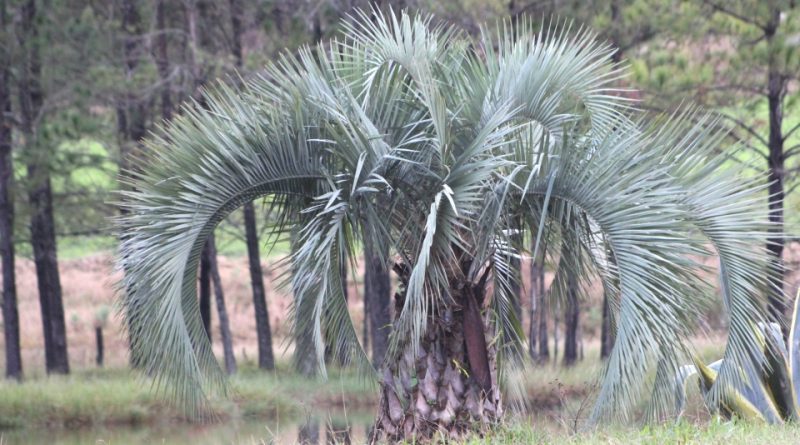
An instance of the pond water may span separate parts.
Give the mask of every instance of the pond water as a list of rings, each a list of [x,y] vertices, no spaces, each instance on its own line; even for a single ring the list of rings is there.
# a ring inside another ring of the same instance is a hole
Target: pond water
[[[365,443],[367,432],[372,420],[372,412],[343,413],[321,410],[300,418],[286,419],[250,419],[205,425],[189,424],[168,424],[137,426],[117,426],[94,428],[64,429],[25,429],[0,431],[0,445],[46,444],[53,445],[133,445],[148,444],[203,445],[220,445],[225,444],[240,445],[301,444],[307,445],[352,444]]]

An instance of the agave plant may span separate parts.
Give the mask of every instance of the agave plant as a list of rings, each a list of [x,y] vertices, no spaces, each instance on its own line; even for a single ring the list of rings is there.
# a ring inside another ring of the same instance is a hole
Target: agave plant
[[[593,418],[623,414],[651,387],[654,408],[673,410],[674,385],[697,314],[713,294],[703,275],[702,256],[719,257],[723,295],[731,320],[730,337],[718,383],[737,379],[736,363],[763,360],[759,340],[748,327],[761,321],[762,291],[767,284],[768,260],[764,246],[769,232],[761,178],[745,179],[726,163],[725,134],[712,118],[694,111],[667,118],[645,120],[615,87],[626,71],[609,60],[614,48],[596,41],[592,33],[555,24],[540,29],[525,18],[473,39],[454,27],[434,24],[432,17],[361,12],[344,25],[344,35],[315,50],[307,48],[267,66],[261,76],[236,89],[222,85],[207,93],[203,107],[191,106],[149,143],[148,157],[137,164],[129,192],[124,193],[120,265],[124,272],[122,303],[136,360],[158,383],[190,408],[200,406],[209,392],[226,386],[199,319],[195,282],[198,260],[205,240],[223,218],[244,203],[264,196],[281,216],[275,232],[290,234],[292,309],[296,357],[314,356],[323,375],[326,345],[380,383],[380,402],[374,430],[377,438],[429,437],[435,434],[460,435],[471,428],[491,425],[503,415],[503,385],[513,374],[508,370],[524,365],[524,337],[514,311],[514,258],[546,249],[559,265],[553,296],[564,295],[566,282],[600,279],[612,297],[618,337],[605,370]],[[389,351],[377,374],[360,346],[342,293],[340,264],[355,261],[358,244],[371,244],[398,278]],[[523,240],[534,240],[534,252],[524,250]],[[656,381],[648,386],[648,371],[656,369]]]
[[[788,340],[785,344],[780,324],[776,323],[760,323],[755,330],[767,359],[767,363],[749,362],[741,363],[739,371],[745,378],[736,386],[728,384],[721,399],[706,400],[706,404],[710,411],[718,413],[727,418],[735,415],[744,419],[762,421],[774,424],[792,420],[800,420],[800,333],[797,321],[800,309],[800,297],[795,302]],[[700,389],[704,395],[708,395],[709,388],[715,386],[719,370],[724,363],[724,359],[706,365],[696,355],[693,359],[694,364],[684,366],[678,376],[678,389],[676,409],[678,416],[683,414],[686,404],[686,389],[691,377],[698,375]]]

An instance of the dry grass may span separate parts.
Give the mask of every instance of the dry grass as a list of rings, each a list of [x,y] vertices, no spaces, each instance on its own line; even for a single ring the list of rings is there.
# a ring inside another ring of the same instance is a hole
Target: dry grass
[[[115,298],[114,284],[120,277],[113,269],[112,258],[109,254],[94,254],[79,258],[60,261],[60,268],[70,360],[71,365],[76,369],[93,367],[96,351],[94,333],[94,324],[97,316],[104,308],[112,310],[104,330],[106,347],[106,364],[110,367],[124,367],[128,361],[128,347],[123,335],[121,319],[114,310]],[[244,360],[255,360],[257,353],[257,343],[250,281],[246,257],[231,257],[219,256],[219,263],[237,356]],[[41,316],[36,283],[35,267],[31,260],[18,259],[16,268],[23,358],[26,375],[35,376],[43,373],[44,353]],[[275,351],[279,357],[284,350],[284,340],[289,330],[287,318],[291,298],[289,294],[278,288],[278,258],[262,263]],[[361,298],[350,298],[351,313],[356,323],[360,326],[363,320],[363,306]],[[212,312],[213,335],[216,348],[222,349],[217,331],[216,308]],[[351,296],[360,293],[360,284],[351,280],[349,292]],[[5,343],[0,335],[0,348]],[[0,355],[0,367],[5,359]]]
[[[96,253],[78,258],[62,260],[60,264],[70,361],[74,368],[85,368],[93,366],[95,354],[94,323],[99,312],[111,308],[111,314],[105,327],[106,363],[113,368],[127,365],[127,345],[122,333],[120,319],[113,310],[115,298],[114,283],[120,278],[113,268],[111,255],[107,253]],[[220,256],[219,261],[237,357],[244,360],[255,360],[257,353],[256,335],[247,259],[243,256]],[[23,357],[26,374],[35,376],[43,373],[44,353],[41,320],[34,263],[21,257],[17,262],[17,278]],[[278,356],[292,353],[285,346],[285,340],[290,328],[287,318],[291,296],[278,286],[280,279],[280,256],[274,256],[262,262],[275,351]],[[601,288],[595,285],[589,291],[589,300],[583,303],[581,327],[587,351],[599,336]],[[349,291],[350,311],[360,334],[363,318],[362,281],[362,268],[360,265],[354,277],[350,274]],[[700,324],[709,330],[717,342],[715,333],[725,326],[721,303],[701,319]],[[529,300],[527,291],[530,287],[529,267],[526,261],[523,266],[523,323],[529,324]],[[795,265],[800,257],[800,244],[789,245],[787,265]],[[788,277],[789,288],[794,289],[800,279],[800,274],[793,272]],[[221,353],[220,337],[214,327],[215,348]],[[216,311],[212,310],[212,324],[216,327]],[[545,277],[548,284],[553,278],[549,271]],[[5,340],[0,335],[0,348]],[[5,358],[0,353],[0,366]],[[709,260],[708,266],[713,266],[713,261]]]

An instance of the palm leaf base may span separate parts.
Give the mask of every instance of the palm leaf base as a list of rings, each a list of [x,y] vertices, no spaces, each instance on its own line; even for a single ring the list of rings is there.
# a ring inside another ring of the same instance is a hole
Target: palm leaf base
[[[497,376],[497,349],[485,340],[494,338],[494,330],[488,312],[481,309],[484,291],[466,283],[461,290],[454,291],[454,302],[430,317],[427,324],[427,331],[416,353],[409,347],[405,348],[399,360],[389,362],[383,369],[379,408],[371,440],[392,442],[411,439],[424,442],[437,437],[456,438],[492,427],[502,415],[503,408]],[[403,295],[399,294],[395,296],[397,306],[402,307]]]

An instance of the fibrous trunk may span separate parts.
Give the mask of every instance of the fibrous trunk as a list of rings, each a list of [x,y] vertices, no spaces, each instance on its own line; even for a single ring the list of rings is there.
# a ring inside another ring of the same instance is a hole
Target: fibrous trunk
[[[469,283],[461,283],[453,292],[455,302],[429,318],[426,331],[417,352],[408,346],[398,358],[388,361],[382,370],[380,406],[371,439],[393,441],[414,439],[420,441],[442,436],[453,438],[462,437],[465,433],[486,430],[502,416],[502,402],[497,377],[497,350],[486,340],[495,337],[488,311],[483,310],[483,291]],[[395,304],[402,305],[403,295],[397,294]]]

